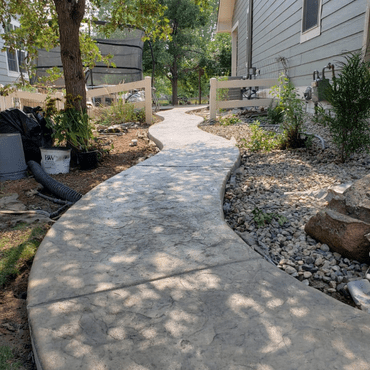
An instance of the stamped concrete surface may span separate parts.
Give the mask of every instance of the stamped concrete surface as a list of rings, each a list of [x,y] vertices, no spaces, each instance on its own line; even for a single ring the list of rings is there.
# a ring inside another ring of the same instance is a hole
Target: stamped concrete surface
[[[301,283],[268,263],[246,245],[223,221],[222,198],[225,181],[240,158],[234,143],[196,129],[202,118],[184,113],[186,108],[163,112],[164,121],[151,127],[150,134],[163,150],[157,155],[99,185],[77,203],[53,226],[40,246],[31,271],[28,294],[29,320],[38,369],[128,369],[132,370],[221,369],[289,370],[304,369],[370,369],[370,315],[345,305]]]

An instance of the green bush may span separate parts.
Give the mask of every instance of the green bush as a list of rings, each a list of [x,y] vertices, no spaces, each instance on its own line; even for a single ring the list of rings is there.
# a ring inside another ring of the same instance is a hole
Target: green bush
[[[136,121],[142,124],[146,122],[146,118],[145,109],[134,110]]]
[[[278,105],[273,106],[273,101],[272,101],[267,109],[267,118],[270,124],[278,125],[282,123],[283,122],[284,114],[282,106]]]
[[[281,109],[283,117],[281,125],[283,133],[281,144],[281,149],[291,148],[292,149],[300,148],[305,146],[305,141],[300,136],[303,126],[306,114],[305,113],[305,102],[300,97],[290,80],[282,75],[279,78],[279,84],[271,88],[271,92],[274,98],[278,99],[279,101],[276,107],[277,108]]]
[[[249,143],[246,139],[242,139],[244,142],[244,146],[254,152],[259,151],[270,151],[279,147],[281,138],[280,136],[273,132],[267,131],[260,128],[260,121],[255,121],[250,125],[251,131],[251,137]]]
[[[135,111],[134,105],[131,103],[126,103],[121,99],[116,102],[110,106],[102,109],[99,119],[97,121],[98,124],[109,126],[123,123],[128,122],[136,122],[138,119],[137,113]],[[142,115],[143,114],[139,113],[139,120],[142,120]]]
[[[47,123],[47,127],[53,130],[52,138],[56,140],[56,145],[70,145],[78,151],[88,151],[92,144],[94,138],[93,131],[93,126],[86,110],[82,109],[76,109],[74,105],[76,102],[80,104],[81,97],[76,98],[71,95],[67,95],[64,109],[57,111],[56,104],[57,99],[46,98],[46,105],[45,118]]]
[[[226,117],[222,117],[220,120],[220,124],[227,126],[237,124],[241,122],[241,121],[235,114],[231,114],[233,115]]]
[[[333,81],[325,92],[328,101],[332,107],[330,112],[327,113],[318,107],[318,111],[322,118],[321,122],[328,127],[332,136],[334,142],[340,152],[341,161],[345,162],[351,154],[361,152],[369,152],[370,138],[370,128],[369,124],[370,112],[370,63],[363,61],[359,53],[355,53],[345,56],[345,62],[339,63],[342,68],[339,77],[333,77]]]

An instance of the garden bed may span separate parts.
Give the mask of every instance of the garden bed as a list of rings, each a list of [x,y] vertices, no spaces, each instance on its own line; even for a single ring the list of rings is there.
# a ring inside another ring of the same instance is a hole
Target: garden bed
[[[251,124],[256,117],[255,111],[247,113],[242,110],[224,113],[226,117],[233,114],[241,119],[238,123],[226,125],[209,121],[207,109],[199,113],[206,119],[200,127],[205,131],[230,139],[234,136],[241,152],[241,164],[227,183],[223,208],[226,221],[234,231],[240,234],[248,245],[281,269],[300,280],[303,284],[311,286],[347,304],[355,306],[348,292],[347,283],[353,280],[364,279],[369,266],[343,257],[332,252],[326,244],[322,244],[306,235],[304,227],[308,220],[327,205],[327,189],[342,184],[352,183],[368,174],[370,169],[370,156],[366,154],[354,154],[345,163],[341,163],[339,154],[332,142],[328,129],[309,121],[305,125],[304,130],[324,138],[326,149],[323,150],[319,140],[314,141],[309,149],[254,151],[245,145],[251,141]],[[262,129],[276,131],[278,127],[267,124]],[[257,214],[262,215],[262,224],[258,225]],[[258,118],[263,120],[263,115]]]

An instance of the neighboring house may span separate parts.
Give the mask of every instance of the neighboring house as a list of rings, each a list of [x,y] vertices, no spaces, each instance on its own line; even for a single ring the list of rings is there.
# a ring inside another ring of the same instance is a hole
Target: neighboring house
[[[21,75],[21,67],[23,63],[25,56],[25,52],[22,50],[18,50],[14,53],[12,53],[8,50],[4,51],[1,51],[4,46],[4,40],[0,37],[0,80],[0,84],[5,85],[14,83],[20,81]],[[16,21],[12,21],[9,27],[13,28],[18,26],[20,24]],[[24,78],[28,79],[27,73],[23,73]],[[3,30],[0,26],[0,34],[3,33]]]
[[[247,76],[252,72],[254,78],[276,78],[284,71],[302,94],[313,80],[313,72],[318,70],[321,78],[323,68],[330,62],[338,69],[336,62],[343,59],[342,55],[347,52],[360,51],[366,52],[369,41],[369,15],[370,1],[360,0],[220,0],[218,18],[218,32],[229,32],[232,36],[232,76]],[[330,78],[332,73],[326,70],[325,78]]]

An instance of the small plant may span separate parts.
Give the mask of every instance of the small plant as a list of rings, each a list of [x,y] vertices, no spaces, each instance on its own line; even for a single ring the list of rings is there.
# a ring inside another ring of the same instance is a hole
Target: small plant
[[[145,109],[139,109],[141,110],[136,110],[135,113],[136,121],[142,124],[146,122],[146,118]]]
[[[0,346],[0,370],[15,370],[20,369],[21,365],[20,362],[13,362],[14,358],[14,356],[10,347],[6,346]]]
[[[340,152],[341,161],[345,162],[351,154],[358,152],[369,152],[370,148],[370,128],[369,124],[370,114],[370,63],[363,61],[359,53],[345,55],[345,62],[340,62],[342,69],[338,78],[334,76],[332,84],[328,86],[325,92],[327,100],[332,107],[331,112],[327,113],[318,107],[318,118],[324,125],[328,126],[334,142]]]
[[[66,144],[79,151],[88,152],[94,145],[93,126],[86,111],[76,109],[72,103],[74,98],[70,96],[67,96],[64,110],[57,111],[55,105],[56,99],[47,99],[45,117],[47,123],[47,127],[53,129],[53,138],[57,140],[57,145]]]
[[[225,126],[234,125],[242,122],[241,121],[235,114],[233,114],[230,116],[222,117],[220,120],[220,124]]]
[[[273,132],[264,130],[260,128],[260,121],[255,121],[250,125],[251,131],[251,137],[249,143],[246,139],[242,139],[244,146],[254,152],[260,151],[264,151],[268,152],[272,150],[277,148],[280,144],[280,140],[281,140],[280,136]]]
[[[257,225],[259,227],[263,227],[267,224],[270,224],[273,219],[275,219],[279,224],[281,226],[286,222],[288,221],[286,217],[282,216],[277,213],[270,213],[264,212],[260,209],[257,206],[252,212],[254,221]]]
[[[275,105],[275,107],[272,100],[268,108],[267,109],[267,118],[270,124],[278,125],[283,123],[284,113],[282,106],[278,105]]]
[[[283,113],[283,118],[281,126],[283,133],[281,144],[281,149],[286,149],[288,148],[293,149],[300,148],[305,146],[305,141],[300,136],[305,118],[304,101],[299,96],[294,86],[290,81],[290,80],[282,75],[279,78],[279,84],[271,88],[271,92],[274,97],[280,100],[276,107],[279,107]]]

